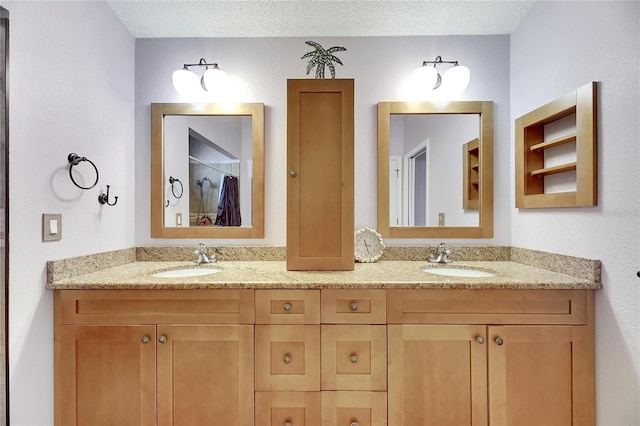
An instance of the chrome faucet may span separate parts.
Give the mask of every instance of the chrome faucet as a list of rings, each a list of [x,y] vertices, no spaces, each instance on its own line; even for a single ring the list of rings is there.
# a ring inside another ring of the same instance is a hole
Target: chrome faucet
[[[211,255],[209,258],[207,255],[207,248],[205,244],[204,243],[200,243],[199,245],[199,249],[194,251],[194,255],[198,256],[194,263],[199,264],[216,262],[215,255]]]
[[[437,252],[437,256],[430,255],[428,261],[431,263],[443,263],[447,264],[453,261],[447,257],[451,254],[451,250],[448,247],[445,242],[441,242],[438,246]]]

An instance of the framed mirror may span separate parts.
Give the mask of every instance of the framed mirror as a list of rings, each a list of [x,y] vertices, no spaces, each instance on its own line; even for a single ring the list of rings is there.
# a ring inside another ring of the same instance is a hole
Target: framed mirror
[[[151,238],[264,238],[264,105],[260,103],[222,104],[156,103],[151,105]]]
[[[449,102],[378,102],[378,230],[383,236],[391,238],[493,238],[493,101],[453,101]]]

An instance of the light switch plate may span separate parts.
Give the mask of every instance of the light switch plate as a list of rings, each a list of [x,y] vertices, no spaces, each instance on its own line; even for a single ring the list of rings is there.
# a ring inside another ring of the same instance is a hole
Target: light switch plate
[[[438,218],[438,222],[440,227],[444,227],[445,225],[445,213],[439,213]]]
[[[44,242],[51,241],[56,241],[61,240],[62,234],[62,214],[42,214],[42,239]]]

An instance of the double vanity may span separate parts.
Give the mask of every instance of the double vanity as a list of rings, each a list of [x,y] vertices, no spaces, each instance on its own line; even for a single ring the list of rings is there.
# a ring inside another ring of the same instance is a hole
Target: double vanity
[[[49,262],[47,286],[55,292],[55,416],[57,425],[91,424],[192,425],[436,425],[594,424],[594,290],[600,288],[600,262],[515,248],[514,247],[454,247],[450,265],[430,264],[425,247],[389,247],[378,263],[356,264],[354,271],[287,271],[283,248],[216,248],[217,263],[195,265],[192,247],[143,247]]]

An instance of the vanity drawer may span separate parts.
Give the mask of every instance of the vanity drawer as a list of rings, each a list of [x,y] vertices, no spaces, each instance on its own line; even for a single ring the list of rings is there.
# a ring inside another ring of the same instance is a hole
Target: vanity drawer
[[[256,324],[320,324],[320,290],[255,290],[256,304]]]
[[[320,325],[255,325],[255,386],[257,391],[320,391]]]
[[[359,426],[387,426],[387,394],[384,392],[322,392],[322,422],[323,426],[337,426],[357,424]]]
[[[63,324],[134,324],[149,323],[160,324],[164,323],[183,324],[254,324],[254,290],[215,290],[55,290],[55,311]]]
[[[322,323],[368,324],[386,324],[386,291],[382,289],[323,289],[321,292],[321,315]]]
[[[388,316],[388,323],[481,324],[587,324],[587,302],[588,290],[450,290],[428,289],[426,290],[389,290],[387,294]]]
[[[321,406],[321,392],[256,392],[255,397],[255,426],[280,426],[287,425],[296,426],[300,425],[305,426],[323,426]]]
[[[321,368],[321,390],[339,390],[343,391],[370,390],[385,391],[387,385],[386,326],[382,325],[321,325],[321,332],[322,361]]]

